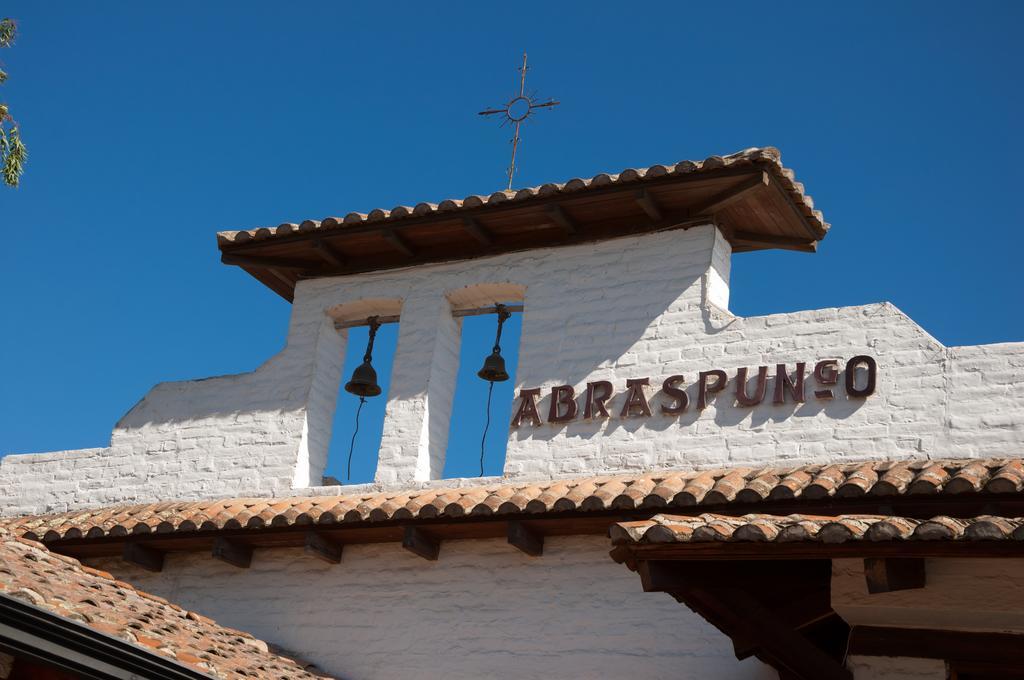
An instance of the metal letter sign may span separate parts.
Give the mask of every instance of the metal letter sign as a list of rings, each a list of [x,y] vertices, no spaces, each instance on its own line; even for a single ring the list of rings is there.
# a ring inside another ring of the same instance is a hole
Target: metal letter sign
[[[841,371],[839,359],[818,360],[808,377],[806,362],[797,362],[792,373],[786,364],[776,364],[772,377],[769,366],[756,366],[756,375],[747,367],[736,368],[730,405],[753,408],[769,400],[772,405],[797,404],[806,402],[805,383],[813,380],[813,397],[819,400],[829,400],[836,397],[835,389],[841,378],[848,399],[862,399],[874,394],[877,384],[877,362],[872,356],[858,355],[848,360]],[[657,413],[667,416],[676,416],[687,412],[691,399],[685,388],[685,376],[676,374],[663,379],[657,401],[650,401],[645,390],[650,384],[650,378],[626,379],[618,418],[652,417],[652,404],[657,404]],[[615,388],[609,380],[587,382],[580,409],[573,385],[559,385],[551,388],[547,422],[561,424],[577,420],[581,411],[583,420],[610,418],[609,404],[615,396]],[[725,389],[731,379],[724,369],[711,369],[699,372],[691,390],[696,394],[695,407],[699,412],[713,401],[728,398]],[[535,428],[543,423],[537,401],[542,393],[540,388],[520,389],[517,407],[511,424],[515,429],[527,421]]]

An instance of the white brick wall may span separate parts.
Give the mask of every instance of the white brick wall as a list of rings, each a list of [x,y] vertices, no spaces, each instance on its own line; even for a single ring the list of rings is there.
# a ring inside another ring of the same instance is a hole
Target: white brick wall
[[[653,417],[525,427],[510,433],[505,473],[508,477],[531,478],[649,469],[853,460],[908,456],[1016,456],[1024,428],[1024,350],[1024,343],[946,349],[889,303],[739,319],[727,311],[730,246],[714,227],[708,226],[564,248],[535,250],[475,260],[299,282],[285,350],[250,374],[158,385],[116,426],[109,449],[0,458],[0,512],[11,514],[137,500],[290,493],[318,483],[324,468],[345,340],[332,330],[328,312],[348,318],[401,310],[403,318],[377,473],[378,485],[414,486],[441,475],[459,347],[459,324],[448,316],[448,302],[462,304],[474,296],[465,290],[518,291],[525,303],[517,386],[544,388],[571,383],[581,395],[588,381],[610,379],[618,395],[609,409],[617,413],[627,378],[650,377]],[[696,372],[720,367],[734,377],[736,369],[796,362],[848,357],[868,353],[878,360],[878,390],[866,400],[848,400],[840,384],[832,402],[813,399],[810,380],[807,403],[740,408],[732,403],[733,381],[702,413],[694,409]],[[692,407],[675,418],[659,415],[657,391],[663,378],[683,373]]]
[[[444,541],[438,562],[428,562],[392,544],[346,546],[340,565],[327,565],[296,549],[256,550],[251,568],[241,570],[216,561],[205,554],[169,554],[162,573],[144,572],[115,559],[92,562],[138,587],[286,648],[335,676],[363,680],[411,678],[480,679],[579,679],[619,677],[712,678],[716,680],[774,680],[778,674],[754,659],[737,662],[729,639],[665,593],[643,593],[638,576],[610,559],[605,537],[548,537],[542,558],[529,558],[500,540]]]

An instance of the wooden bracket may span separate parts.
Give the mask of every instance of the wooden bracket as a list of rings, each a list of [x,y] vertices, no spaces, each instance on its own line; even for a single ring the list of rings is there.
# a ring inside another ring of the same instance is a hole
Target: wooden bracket
[[[212,557],[220,560],[239,568],[249,568],[252,559],[253,550],[250,546],[233,541],[223,537],[215,537],[212,548]]]
[[[924,558],[864,558],[864,572],[869,593],[874,594],[903,590],[924,588],[926,580],[925,563]]]
[[[304,551],[308,554],[318,558],[326,562],[336,564],[341,562],[343,545],[329,539],[322,534],[316,531],[308,531],[305,536]]]
[[[123,547],[122,557],[125,561],[152,572],[158,572],[162,571],[164,560],[164,553],[137,541],[127,541]]]
[[[652,220],[659,221],[663,219],[663,214],[656,202],[646,189],[641,189],[636,192],[635,200],[644,211]]]
[[[427,534],[417,527],[411,525],[405,527],[402,546],[411,552],[427,560],[436,561],[438,558],[440,546],[440,542]]]
[[[573,222],[560,206],[556,204],[551,204],[546,209],[547,214],[554,224],[568,234],[574,234],[577,230]]]
[[[463,218],[463,226],[465,230],[483,245],[487,246],[493,244],[493,238],[479,222],[472,218]]]
[[[543,546],[544,540],[543,536],[531,529],[522,522],[518,521],[509,521],[507,528],[507,537],[508,543],[530,556],[541,556],[543,552]]]

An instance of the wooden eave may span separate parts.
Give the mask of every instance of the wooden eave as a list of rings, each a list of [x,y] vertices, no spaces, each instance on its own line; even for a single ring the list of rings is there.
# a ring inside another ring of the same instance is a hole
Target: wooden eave
[[[315,532],[338,544],[402,543],[407,526],[415,526],[437,541],[508,537],[510,524],[517,523],[537,536],[606,535],[614,523],[646,519],[664,511],[679,515],[697,515],[708,512],[740,516],[752,513],[827,515],[856,514],[894,514],[925,519],[940,515],[970,517],[985,514],[1024,516],[1024,495],[979,493],[950,496],[918,496],[803,499],[713,505],[549,512],[470,515],[452,518],[347,521],[331,523],[294,524],[286,527],[257,526],[188,531],[121,533],[103,536],[84,535],[59,537],[53,532],[39,537],[51,551],[79,558],[123,556],[126,543],[137,543],[161,552],[209,552],[217,538],[226,538],[257,550],[304,546],[308,532]],[[733,543],[629,545],[622,549],[652,559],[796,559],[899,554],[901,550],[933,556],[948,549],[956,554],[982,548],[977,541],[959,546],[922,543],[919,549],[905,542],[897,549],[859,541],[845,549],[843,545],[809,544],[778,545]],[[1020,555],[1021,546],[993,546],[994,553]]]
[[[286,234],[257,229],[253,238],[241,242],[219,239],[222,263],[238,266],[291,302],[298,280],[346,275],[447,261],[464,260],[536,248],[564,246],[712,223],[720,226],[736,253],[773,248],[811,252],[827,231],[796,204],[791,192],[792,182],[770,161],[681,175],[671,174],[642,181],[588,187],[575,192],[564,192],[416,215],[350,224],[335,219],[304,228],[304,224]]]

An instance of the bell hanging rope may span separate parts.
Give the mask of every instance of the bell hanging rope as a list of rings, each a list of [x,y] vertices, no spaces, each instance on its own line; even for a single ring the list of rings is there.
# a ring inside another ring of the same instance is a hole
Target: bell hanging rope
[[[501,355],[500,341],[504,322],[512,315],[504,305],[496,303],[495,307],[498,317],[498,323],[495,341],[491,354],[485,358],[484,365],[476,375],[489,383],[486,407],[486,419],[480,446],[480,476],[484,475],[485,442],[490,423],[490,414],[493,389],[495,382],[503,382],[509,379],[504,359]]]
[[[359,397],[359,404],[355,416],[355,425],[351,440],[348,456],[346,477],[347,481],[351,479],[351,465],[354,446],[359,429],[359,418],[367,397],[378,396],[382,391],[377,381],[377,374],[372,365],[372,352],[376,333],[380,326],[379,317],[374,316],[367,319],[369,329],[368,342],[362,363],[354,370],[351,379],[343,388],[348,392]]]

